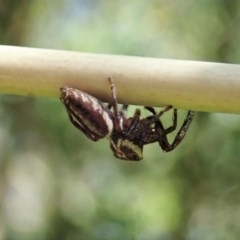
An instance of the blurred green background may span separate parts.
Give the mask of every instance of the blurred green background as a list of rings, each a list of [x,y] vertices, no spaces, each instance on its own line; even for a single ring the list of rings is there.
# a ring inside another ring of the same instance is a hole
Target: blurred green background
[[[59,100],[0,95],[0,103],[0,239],[49,240],[62,239],[73,240],[82,239],[105,240],[131,239],[142,240],[188,240],[239,239],[240,233],[240,118],[236,115],[213,113],[197,113],[195,120],[182,144],[172,153],[164,153],[156,143],[144,148],[144,160],[136,163],[117,160],[113,156],[106,139],[96,143],[92,142],[71,125],[64,109]],[[113,1],[99,0],[10,0],[0,2],[0,44],[101,53],[133,55],[153,57],[238,63],[240,59],[240,0],[203,0],[199,1],[185,0],[117,0]],[[180,121],[187,112],[183,111]],[[168,117],[171,122],[171,112]]]

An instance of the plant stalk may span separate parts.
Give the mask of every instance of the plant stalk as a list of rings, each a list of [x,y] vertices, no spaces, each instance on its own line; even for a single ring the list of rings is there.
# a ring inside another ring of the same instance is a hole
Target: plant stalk
[[[110,89],[108,78],[112,77],[116,86],[119,103],[149,106],[159,106],[172,105],[177,108],[209,112],[240,113],[240,65],[234,64],[163,59],[154,58],[99,54],[54,50],[7,46],[0,45],[0,93],[30,96],[59,98],[59,88],[64,85],[74,87],[93,95],[103,101],[109,101],[110,97]]]

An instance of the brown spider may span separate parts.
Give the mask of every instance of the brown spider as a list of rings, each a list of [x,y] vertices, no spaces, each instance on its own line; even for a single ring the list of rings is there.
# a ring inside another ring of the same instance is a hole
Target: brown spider
[[[193,119],[194,113],[190,110],[187,116],[176,136],[171,144],[168,142],[167,135],[175,130],[177,126],[177,109],[173,109],[173,124],[165,130],[160,118],[165,112],[172,108],[172,106],[167,106],[157,114],[153,107],[144,107],[153,114],[145,118],[140,118],[140,110],[136,109],[134,116],[127,118],[124,113],[128,106],[124,104],[122,108],[119,112],[118,109],[115,86],[111,77],[109,81],[111,88],[111,100],[109,105],[107,106],[99,100],[92,96],[82,91],[73,88],[63,87],[60,89],[61,93],[61,100],[65,106],[71,122],[89,138],[94,141],[97,141],[102,138],[108,138],[110,141],[110,146],[115,156],[120,159],[137,161],[142,159],[143,146],[150,143],[157,142],[164,151],[171,151],[181,142],[185,135],[189,126]],[[113,111],[110,110],[112,106]]]

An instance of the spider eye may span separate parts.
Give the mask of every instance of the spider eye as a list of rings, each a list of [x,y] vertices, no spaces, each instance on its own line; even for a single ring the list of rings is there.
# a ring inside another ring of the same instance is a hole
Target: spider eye
[[[117,140],[111,140],[110,146],[113,151],[115,156],[120,159],[127,160],[139,161],[140,160],[143,158],[142,155],[142,146],[137,145],[127,139],[119,138],[115,139]]]

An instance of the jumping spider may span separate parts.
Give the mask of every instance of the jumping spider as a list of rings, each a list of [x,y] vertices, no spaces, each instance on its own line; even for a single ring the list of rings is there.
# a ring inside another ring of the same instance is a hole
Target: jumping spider
[[[171,144],[168,142],[167,135],[175,130],[177,126],[177,109],[173,108],[173,125],[165,129],[160,119],[160,118],[165,112],[172,108],[172,106],[168,106],[158,113],[157,114],[153,107],[144,107],[153,114],[145,118],[140,118],[140,110],[136,109],[134,116],[127,118],[124,113],[127,109],[127,105],[123,105],[122,109],[119,112],[117,103],[116,90],[112,78],[109,78],[109,82],[111,87],[111,99],[109,105],[107,106],[99,100],[92,96],[82,91],[64,86],[60,88],[61,94],[61,100],[65,106],[71,122],[74,126],[80,130],[89,138],[94,141],[97,141],[102,138],[108,138],[110,141],[110,146],[115,156],[120,159],[137,161],[142,159],[143,146],[150,143],[158,142],[161,148],[166,152],[173,150],[183,139],[187,131],[189,126],[193,119],[194,112],[189,110],[186,118]]]

